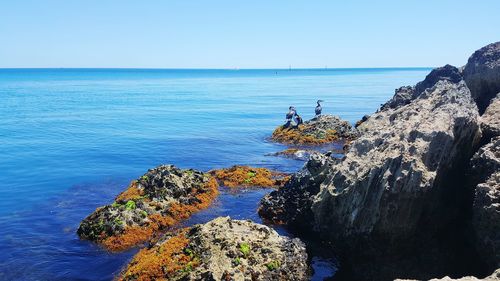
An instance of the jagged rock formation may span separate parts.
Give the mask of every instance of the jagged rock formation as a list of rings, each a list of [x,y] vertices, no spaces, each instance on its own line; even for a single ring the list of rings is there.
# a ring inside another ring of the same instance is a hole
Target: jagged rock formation
[[[401,103],[393,108],[389,106],[374,114],[357,128],[363,133],[360,138],[354,141],[342,162],[331,161],[321,156],[316,156],[306,164],[305,168],[291,179],[290,183],[263,199],[260,214],[269,219],[316,231],[324,238],[334,241],[344,259],[344,267],[351,262],[355,264],[358,278],[379,279],[397,277],[398,272],[405,271],[407,275],[424,276],[437,272],[440,268],[427,268],[428,272],[420,272],[410,261],[407,269],[402,263],[393,263],[393,268],[387,267],[382,270],[363,266],[360,260],[351,259],[373,252],[388,253],[381,260],[402,252],[409,254],[422,241],[432,244],[437,243],[430,240],[437,233],[443,234],[449,226],[455,222],[462,209],[468,191],[457,186],[463,178],[463,172],[478,137],[479,127],[477,108],[464,81],[458,80],[457,69],[451,66],[446,66],[432,72],[416,86],[411,101],[407,104]],[[406,243],[398,247],[388,247],[401,242]],[[430,87],[420,92],[423,84]],[[376,245],[388,246],[382,249]],[[366,260],[376,259],[372,256]],[[430,257],[429,261],[437,258]]]
[[[309,160],[301,170],[292,176],[291,180],[285,186],[277,191],[273,192],[266,196],[261,200],[261,204],[258,211],[262,217],[275,223],[284,224],[286,223],[313,228],[313,214],[311,209],[312,203],[312,198],[317,195],[320,189],[320,185],[325,181],[330,172],[330,167],[337,161],[320,153],[313,153]]]
[[[412,86],[403,86],[395,90],[395,93],[393,97],[388,101],[384,104],[382,105],[380,110],[384,110],[392,108],[392,109],[400,107],[410,103],[413,99],[414,89]]]
[[[350,140],[355,139],[358,135],[356,129],[351,126],[349,122],[343,120],[336,116],[328,115],[321,115],[307,121],[297,127],[291,127],[279,126],[274,131],[271,138],[274,141],[287,144],[297,144],[301,145],[308,144],[323,144],[343,139]]]
[[[479,252],[481,252],[490,269],[500,268],[500,137],[495,137],[491,142],[480,148],[471,160],[474,179],[474,182],[478,182],[475,192],[473,211],[473,222],[477,237],[476,244]]]
[[[259,212],[263,217],[279,223],[285,223],[301,231],[312,231],[333,242],[343,262],[338,279],[389,280],[395,277],[414,277],[426,279],[447,274],[458,276],[469,273],[484,273],[499,266],[500,222],[498,147],[498,123],[500,119],[498,99],[493,99],[500,91],[500,42],[486,46],[472,55],[462,72],[455,67],[448,65],[433,70],[424,80],[413,87],[398,88],[393,98],[382,106],[380,110],[358,124],[357,128],[361,136],[351,144],[343,160],[337,161],[315,153],[301,171],[294,175],[288,184],[263,199]],[[470,158],[479,145],[487,142],[471,160],[472,170],[468,170]],[[484,133],[481,139],[479,125]],[[479,250],[474,251],[474,242]],[[476,240],[471,239],[475,232]]]
[[[477,104],[481,115],[485,110],[491,101],[500,91],[500,41],[486,46],[476,51],[469,59],[463,70],[463,76],[471,92],[473,97]]]
[[[481,129],[483,133],[483,139],[490,139],[497,136],[500,136],[500,93],[492,100],[491,100],[490,104],[487,108],[484,113],[481,117]]]
[[[161,230],[171,226],[179,221],[188,217],[193,213],[208,206],[218,194],[218,186],[216,180],[207,174],[193,170],[182,170],[171,165],[162,165],[149,171],[138,179],[132,182],[127,190],[120,194],[112,204],[99,208],[81,222],[77,232],[80,237],[99,243],[109,250],[114,251],[119,251],[127,249],[150,239]]]
[[[141,250],[134,258],[122,275],[120,280],[248,280],[308,280],[307,256],[304,244],[297,238],[293,239],[279,235],[269,227],[248,221],[233,220],[228,217],[221,217],[201,225],[197,225],[167,236],[150,248]]]
[[[395,109],[408,104],[413,100],[420,96],[426,89],[430,88],[434,85],[440,80],[449,81],[452,83],[457,83],[461,81],[462,77],[458,68],[450,65],[445,65],[445,66],[434,69],[428,74],[424,80],[416,84],[414,87],[410,86],[404,86],[399,88],[395,90],[395,95],[387,102],[381,106],[380,110]]]

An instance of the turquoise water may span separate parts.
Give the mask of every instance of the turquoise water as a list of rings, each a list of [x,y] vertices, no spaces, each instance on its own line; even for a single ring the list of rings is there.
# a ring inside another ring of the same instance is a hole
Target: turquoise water
[[[294,105],[305,120],[312,117],[316,99],[324,99],[324,113],[336,114],[352,122],[371,112],[393,95],[395,88],[422,80],[430,69],[409,68],[401,69],[256,70],[196,70],[86,69],[0,69],[0,232],[0,280],[111,280],[137,250],[112,255],[86,241],[80,241],[75,233],[80,221],[97,207],[110,202],[131,180],[140,176],[148,169],[164,163],[203,170],[241,164],[260,166],[291,172],[301,168],[303,162],[264,155],[282,150],[284,146],[266,141],[273,129],[282,122],[289,105]],[[224,192],[214,206],[189,220],[186,224],[203,222],[219,215],[230,215],[236,218],[249,218],[260,221],[256,213],[257,201],[269,190],[252,190],[237,194]]]

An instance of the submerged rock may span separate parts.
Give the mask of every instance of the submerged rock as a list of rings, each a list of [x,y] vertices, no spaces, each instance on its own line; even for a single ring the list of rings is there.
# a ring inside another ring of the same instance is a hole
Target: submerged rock
[[[272,171],[266,168],[259,168],[247,166],[240,166],[236,165],[230,168],[213,170],[209,173],[222,185],[230,188],[243,187],[262,187],[277,188],[284,185],[288,181],[290,177],[288,174]]]
[[[475,192],[473,211],[473,222],[477,237],[476,244],[478,250],[482,255],[490,269],[492,269],[500,267],[500,137],[496,137],[488,144],[480,148],[478,152],[472,157],[473,171],[476,182],[478,182]]]
[[[143,249],[135,256],[121,276],[120,280],[247,280],[308,280],[308,274],[307,255],[305,245],[297,238],[293,239],[280,235],[270,228],[250,221],[233,220],[228,217],[219,217],[207,223],[184,229],[167,236],[148,249]]]
[[[351,126],[349,122],[340,119],[339,117],[330,115],[321,115],[305,122],[297,127],[290,127],[280,126],[274,130],[271,139],[274,141],[287,144],[322,144],[331,142],[342,139],[352,140],[358,136],[356,129]]]
[[[80,237],[99,243],[109,250],[114,251],[119,251],[127,249],[150,239],[159,231],[173,225],[183,219],[187,218],[193,213],[208,206],[218,194],[218,186],[216,180],[207,174],[193,170],[182,170],[171,165],[162,165],[149,171],[141,177],[131,183],[127,190],[120,194],[112,204],[99,208],[81,222],[77,232]]]
[[[490,102],[500,91],[500,42],[496,42],[488,45],[476,51],[469,59],[463,70],[463,76],[472,94],[473,99],[476,101],[481,115],[485,110]]]
[[[292,148],[288,148],[288,149],[274,153],[270,154],[267,155],[270,156],[276,156],[283,157],[296,160],[307,161],[309,158],[311,154],[315,152],[316,151],[308,149]]]
[[[408,103],[395,108],[388,107],[374,114],[359,126],[361,137],[354,141],[342,161],[333,162],[322,156],[316,156],[308,162],[302,171],[293,176],[290,182],[262,200],[261,215],[274,221],[283,222],[302,230],[307,229],[318,233],[324,238],[334,242],[344,262],[344,269],[352,266],[351,273],[361,279],[380,280],[397,277],[403,271],[405,275],[425,277],[443,270],[439,262],[445,259],[435,252],[424,258],[413,252],[424,245],[436,245],[434,233],[444,233],[462,210],[467,191],[459,185],[463,176],[463,170],[473,152],[474,143],[479,133],[479,125],[477,108],[464,81],[457,81],[456,71],[450,65],[425,78],[435,81],[434,77],[440,77],[435,84],[424,82],[418,84],[430,86]],[[395,258],[403,253],[415,260]],[[435,74],[450,72],[452,76],[444,79],[442,75]],[[381,267],[373,264],[383,260],[387,261]],[[427,261],[426,265],[419,264],[419,258]]]

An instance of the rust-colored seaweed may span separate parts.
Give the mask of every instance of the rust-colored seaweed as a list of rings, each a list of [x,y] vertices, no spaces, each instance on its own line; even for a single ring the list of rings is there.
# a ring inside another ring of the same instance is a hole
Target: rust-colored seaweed
[[[189,244],[189,240],[186,235],[190,228],[186,228],[179,231],[176,235],[171,237],[162,244],[148,249],[143,249],[138,252],[126,269],[119,280],[127,281],[130,280],[144,281],[163,280],[167,280],[173,277],[178,276],[191,269],[199,265],[199,263],[194,255],[187,254],[186,248]]]
[[[272,140],[282,143],[304,145],[316,145],[328,143],[338,140],[338,136],[336,130],[326,130],[326,132],[320,136],[316,136],[305,131],[307,125],[300,125],[297,127],[288,127],[280,126],[275,129],[272,135]]]
[[[211,174],[223,185],[230,188],[241,187],[278,187],[283,186],[286,181],[288,181],[289,177],[282,173],[274,172],[265,168],[256,168],[248,166],[235,166],[225,169],[220,169],[211,171]]]
[[[119,235],[112,236],[104,238],[101,243],[105,248],[113,252],[122,251],[149,240],[158,232],[172,226],[182,220],[189,218],[194,213],[209,206],[218,194],[218,184],[215,178],[211,177],[205,185],[205,192],[199,193],[195,195],[197,202],[190,205],[177,203],[170,204],[166,215],[156,214],[152,214],[148,216],[148,222],[143,226],[126,227],[124,231]]]
[[[130,200],[133,200],[141,198],[144,194],[143,190],[138,188],[137,183],[138,182],[134,180],[129,186],[126,190],[121,193],[116,197],[115,201],[120,202],[126,202]]]

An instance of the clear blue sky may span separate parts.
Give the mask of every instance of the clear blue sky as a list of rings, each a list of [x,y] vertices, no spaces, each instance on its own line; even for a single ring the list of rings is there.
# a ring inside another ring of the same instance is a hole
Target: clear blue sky
[[[225,0],[151,0],[147,1],[127,0],[11,0],[0,0],[0,67],[133,67],[156,68],[261,68],[314,67],[364,67],[437,66],[445,64],[463,65],[470,54],[481,46],[500,40],[500,0],[396,0],[392,1],[276,0],[255,0],[247,1]]]

